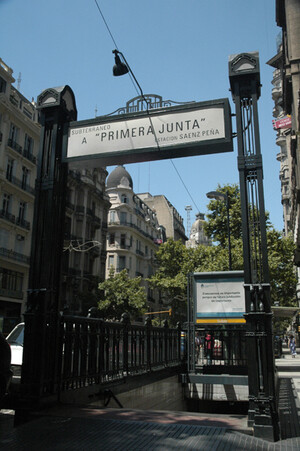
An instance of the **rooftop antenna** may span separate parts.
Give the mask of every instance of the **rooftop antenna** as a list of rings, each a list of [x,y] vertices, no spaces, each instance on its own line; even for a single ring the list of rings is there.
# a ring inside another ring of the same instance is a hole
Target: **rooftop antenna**
[[[187,235],[189,239],[190,233],[190,213],[192,209],[192,206],[191,205],[187,205],[186,207],[185,205],[185,209],[187,213]]]
[[[19,72],[19,75],[17,81],[17,90],[20,91],[20,87],[22,79],[21,81],[21,72]]]
[[[97,111],[98,113],[97,104],[95,107],[95,119],[97,116]]]

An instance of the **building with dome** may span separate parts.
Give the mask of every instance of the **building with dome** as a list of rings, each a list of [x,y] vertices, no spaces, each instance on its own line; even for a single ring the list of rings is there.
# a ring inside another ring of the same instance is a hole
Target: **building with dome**
[[[204,226],[205,222],[204,215],[203,213],[197,213],[195,222],[193,223],[191,228],[189,240],[187,241],[186,246],[189,248],[194,248],[200,245],[204,245],[207,246],[211,245],[211,241],[206,235],[204,230]]]
[[[107,179],[106,190],[111,205],[108,217],[108,231],[106,247],[107,251],[106,268],[106,279],[112,266],[117,273],[127,268],[129,277],[133,278],[138,276],[142,276],[142,283],[146,289],[149,306],[149,311],[156,311],[159,307],[159,297],[158,292],[150,289],[145,279],[151,276],[155,270],[154,256],[160,242],[162,242],[162,230],[160,226],[155,212],[140,198],[134,193],[132,178],[123,165],[118,165],[110,174]]]

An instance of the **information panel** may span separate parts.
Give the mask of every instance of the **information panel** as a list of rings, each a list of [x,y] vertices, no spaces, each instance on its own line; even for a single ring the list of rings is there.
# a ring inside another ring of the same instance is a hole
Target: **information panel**
[[[228,99],[220,99],[215,101],[192,103],[166,108],[152,109],[145,111],[114,116],[105,116],[87,121],[80,121],[71,123],[68,130],[67,151],[67,161],[72,162],[80,160],[97,160],[104,165],[129,163],[152,160],[233,151],[232,141],[230,108]]]
[[[195,324],[245,323],[244,315],[245,311],[244,280],[243,271],[231,271],[229,272],[196,273],[192,276],[194,281],[193,288],[194,300],[195,320]]]

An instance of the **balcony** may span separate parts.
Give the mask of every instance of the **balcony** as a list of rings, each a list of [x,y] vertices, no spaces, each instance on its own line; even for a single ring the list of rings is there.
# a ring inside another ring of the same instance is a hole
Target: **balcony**
[[[23,298],[23,292],[18,290],[11,290],[4,288],[0,288],[0,296],[4,296],[6,297],[18,299],[22,300]]]
[[[151,240],[153,240],[153,236],[148,233],[144,231],[139,227],[136,224],[124,221],[109,221],[109,226],[116,226],[129,227],[134,229],[140,232],[142,235]]]
[[[7,144],[8,146],[17,152],[22,155],[27,159],[34,164],[36,164],[36,158],[32,153],[32,152],[27,149],[25,149],[23,150],[22,146],[21,146],[15,141],[11,139],[8,139]]]
[[[14,176],[8,175],[7,173],[6,178],[7,180],[16,186],[27,192],[32,195],[35,195],[35,189],[31,187],[19,179]]]
[[[10,95],[10,101],[15,107],[19,108],[20,102],[17,98],[16,100],[16,97],[12,95]]]
[[[4,210],[0,210],[0,218],[4,219],[10,222],[15,224],[16,221],[15,216],[8,212],[9,211]]]
[[[32,153],[31,151],[24,149],[23,152],[23,156],[33,163],[34,164],[36,164],[36,158]]]
[[[21,154],[22,154],[22,147],[15,141],[11,139],[8,139],[7,145],[14,150]]]
[[[28,230],[30,230],[30,223],[24,219],[19,217],[16,220],[16,225],[17,225]]]
[[[23,254],[18,253],[8,249],[1,247],[0,250],[0,255],[4,257],[9,258],[21,263],[29,264],[31,258]]]
[[[279,99],[282,95],[282,88],[281,86],[277,86],[272,89],[272,99],[275,101]]]
[[[127,250],[129,250],[131,247],[132,246],[121,243],[120,245],[120,249]]]

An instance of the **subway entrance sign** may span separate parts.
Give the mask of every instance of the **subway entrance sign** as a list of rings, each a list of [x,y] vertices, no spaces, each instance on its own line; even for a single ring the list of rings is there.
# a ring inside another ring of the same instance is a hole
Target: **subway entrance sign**
[[[195,102],[164,108],[150,109],[143,111],[112,116],[104,116],[84,121],[72,122],[68,124],[64,160],[76,167],[82,165],[82,161],[93,167],[164,159],[233,151],[230,105],[227,98],[203,102]]]
[[[193,294],[194,314],[194,321],[196,325],[207,324],[215,325],[228,324],[243,324],[246,322],[244,317],[245,311],[244,278],[243,271],[223,271],[221,272],[214,272],[194,273],[192,289]]]

